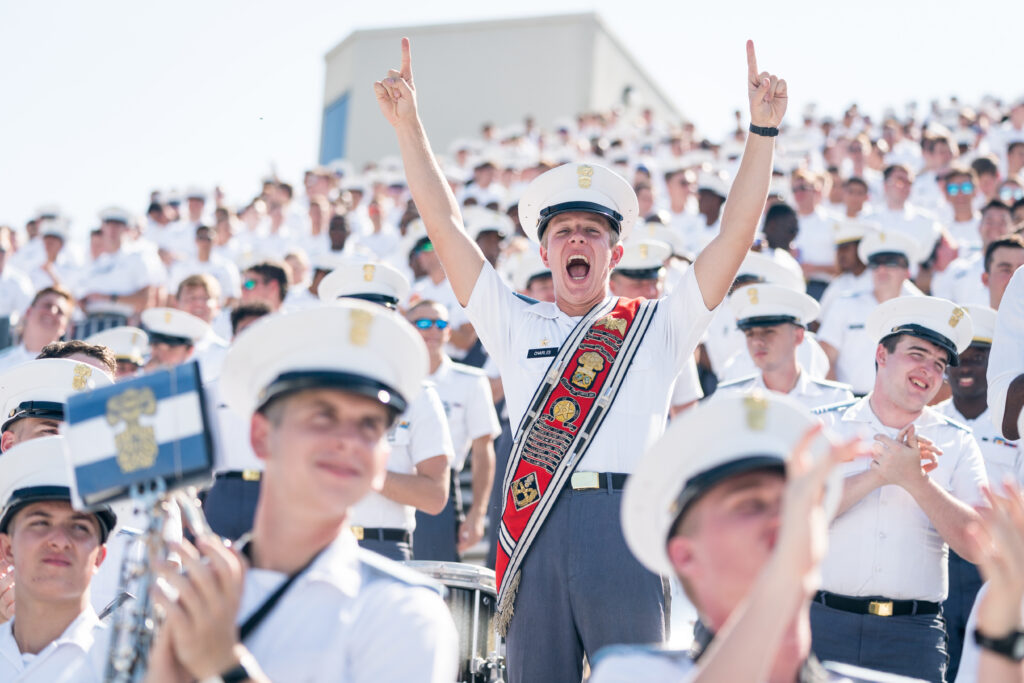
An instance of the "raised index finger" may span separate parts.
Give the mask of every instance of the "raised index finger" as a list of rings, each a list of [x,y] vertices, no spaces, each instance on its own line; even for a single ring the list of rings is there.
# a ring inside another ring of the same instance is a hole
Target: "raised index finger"
[[[755,85],[760,85],[759,72],[757,65],[754,45],[752,40],[748,40],[746,43],[746,48],[748,68],[748,77],[751,83]]]
[[[401,41],[402,56],[401,61],[401,72],[402,78],[408,82],[411,82],[412,78],[411,55],[411,42],[408,37],[403,37]]]

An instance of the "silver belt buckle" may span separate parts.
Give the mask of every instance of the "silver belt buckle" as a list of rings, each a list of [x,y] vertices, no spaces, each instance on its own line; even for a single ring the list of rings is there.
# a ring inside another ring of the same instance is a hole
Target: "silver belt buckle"
[[[595,472],[574,472],[571,477],[571,485],[574,490],[592,490],[600,488],[600,480],[599,473]]]

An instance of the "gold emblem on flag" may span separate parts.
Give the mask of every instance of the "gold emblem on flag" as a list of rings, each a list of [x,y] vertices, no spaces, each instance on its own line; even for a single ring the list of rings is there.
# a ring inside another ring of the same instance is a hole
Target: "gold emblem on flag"
[[[956,307],[953,311],[948,321],[949,325],[954,328],[958,325],[963,318],[966,312],[962,307]]]
[[[78,363],[75,367],[73,372],[72,387],[75,391],[80,391],[86,388],[92,373],[92,368],[86,364]]]
[[[604,360],[600,354],[592,351],[587,351],[580,356],[577,362],[577,367],[572,376],[570,383],[581,389],[589,389],[595,378],[597,373],[603,370],[605,364]]]
[[[556,420],[562,423],[570,422],[576,415],[578,411],[577,405],[570,399],[564,398],[557,401],[552,407],[552,414]]]
[[[589,189],[592,183],[593,169],[590,165],[582,165],[577,168],[578,180],[578,187],[584,189]]]
[[[519,479],[513,481],[511,487],[513,499],[517,512],[537,502],[540,498],[540,494],[535,472],[532,472]]]
[[[365,264],[363,267],[363,277],[364,281],[368,282],[372,282],[374,278],[375,270],[375,264]]]
[[[753,431],[764,431],[766,427],[766,416],[768,404],[763,395],[755,394],[746,397],[744,401],[746,412],[746,419],[748,428]]]
[[[626,329],[626,321],[621,318],[617,318],[609,314],[600,320],[594,325],[597,327],[603,327],[610,330],[617,331],[619,334],[624,336]]]
[[[149,387],[141,389],[129,389],[109,399],[106,405],[106,418],[111,427],[124,422],[126,428],[115,436],[118,465],[123,474],[152,467],[156,460],[158,448],[153,427],[141,425],[139,421],[142,415],[156,415],[157,399]]]
[[[367,345],[369,341],[370,327],[373,321],[373,315],[367,311],[359,310],[350,310],[350,325],[349,336],[351,344],[358,346],[363,346]]]
[[[755,305],[759,304],[759,300],[757,288],[753,287],[747,287],[747,296],[750,304]]]

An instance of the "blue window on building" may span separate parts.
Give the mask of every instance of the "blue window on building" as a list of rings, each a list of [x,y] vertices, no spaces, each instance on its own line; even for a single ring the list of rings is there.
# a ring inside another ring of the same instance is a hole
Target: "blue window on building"
[[[346,154],[346,136],[348,109],[350,94],[347,91],[325,108],[323,116],[320,156],[320,164],[326,164],[335,160],[344,158]]]

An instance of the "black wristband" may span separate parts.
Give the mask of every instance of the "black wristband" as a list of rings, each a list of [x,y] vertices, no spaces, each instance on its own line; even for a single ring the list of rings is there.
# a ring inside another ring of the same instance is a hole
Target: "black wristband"
[[[1000,638],[992,638],[985,635],[979,630],[975,628],[974,633],[974,638],[978,646],[985,649],[1008,658],[1016,662],[1024,661],[1024,632],[1017,630],[1012,631],[1007,635]]]
[[[774,137],[779,135],[779,129],[775,127],[765,127],[757,126],[751,123],[749,127],[750,132],[761,136],[770,137]]]

